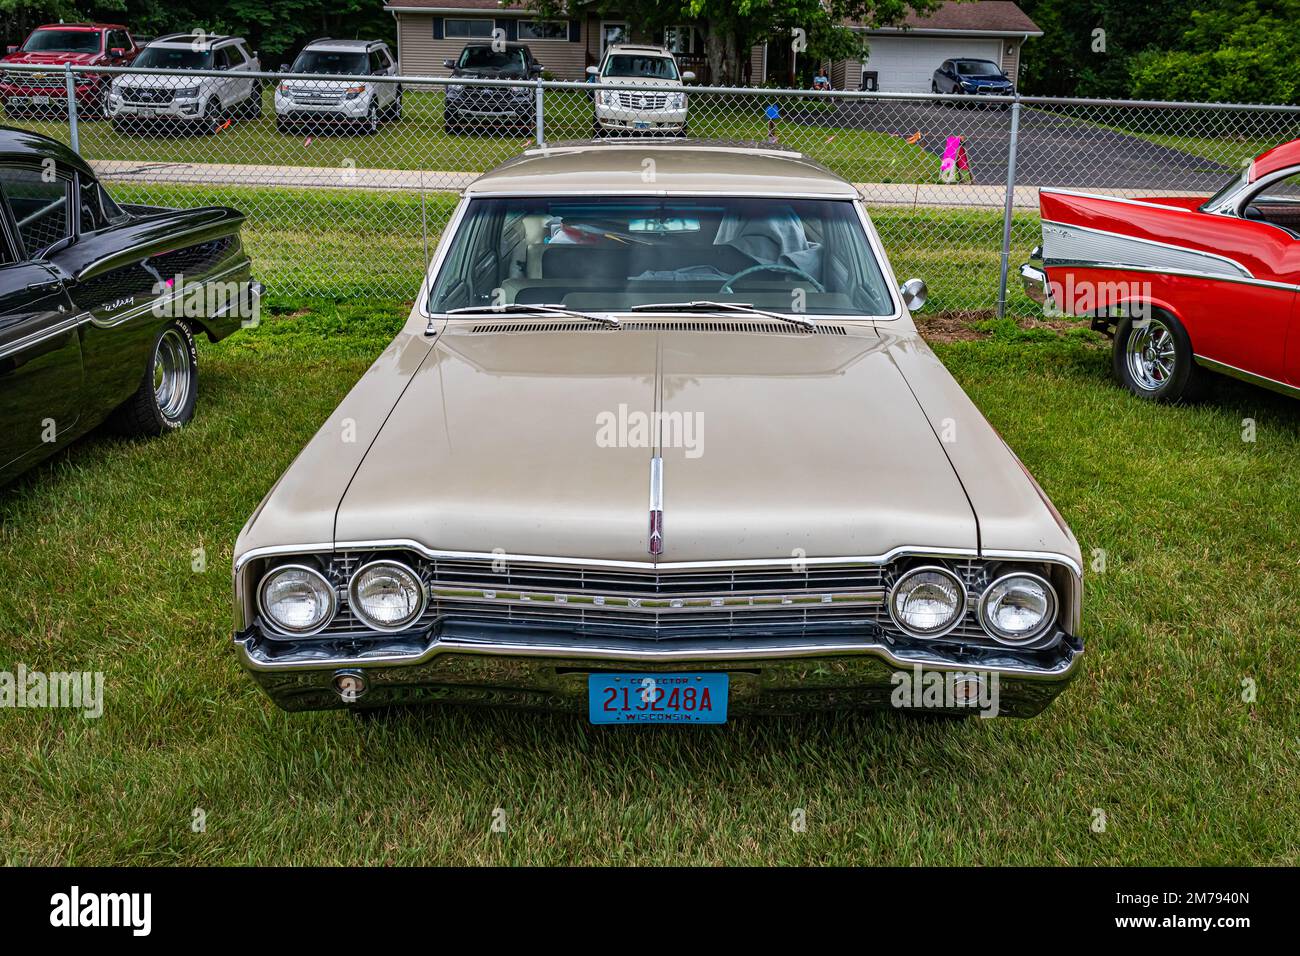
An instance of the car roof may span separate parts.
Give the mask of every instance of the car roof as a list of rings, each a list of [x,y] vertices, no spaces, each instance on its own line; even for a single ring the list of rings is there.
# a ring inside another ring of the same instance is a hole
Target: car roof
[[[50,137],[27,130],[0,126],[0,163],[53,159],[56,169],[61,166],[71,167],[89,176],[95,176],[90,167],[78,154],[62,143]]]
[[[32,30],[65,30],[88,31],[100,31],[110,29],[127,29],[124,25],[112,23],[77,23],[73,24],[61,23],[51,23],[37,26]]]
[[[673,56],[672,52],[663,47],[641,44],[614,44],[608,49],[607,53],[639,53],[669,57]]]
[[[183,33],[163,36],[149,42],[146,46],[169,47],[192,47],[196,42],[202,47],[211,47],[239,40],[243,38],[226,35]]]
[[[464,47],[491,46],[517,47],[522,48],[527,47],[527,44],[519,41],[505,41],[501,44],[496,41],[490,40],[472,40],[466,43]]]
[[[642,195],[703,194],[855,199],[859,194],[851,184],[799,152],[761,143],[680,140],[666,143],[650,143],[642,139],[617,141],[558,143],[530,150],[476,179],[465,191],[466,196],[516,195]],[[655,171],[650,183],[645,178],[647,168]]]
[[[330,51],[341,51],[366,50],[373,46],[383,45],[383,41],[377,40],[345,39],[321,38],[310,41],[303,48]]]
[[[1278,145],[1256,157],[1251,164],[1248,176],[1248,182],[1254,182],[1261,178],[1270,174],[1289,167],[1300,165],[1300,137]]]

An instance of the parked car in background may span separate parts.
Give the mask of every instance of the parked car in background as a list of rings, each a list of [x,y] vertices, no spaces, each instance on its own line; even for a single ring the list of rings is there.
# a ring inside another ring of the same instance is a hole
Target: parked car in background
[[[110,88],[108,113],[116,129],[125,133],[149,127],[167,132],[187,129],[212,134],[234,119],[260,117],[262,108],[261,81],[249,74],[261,71],[260,63],[243,38],[197,33],[170,34],[149,42],[134,61],[134,67],[183,71],[175,74],[117,74]],[[185,75],[190,70],[219,71],[220,75]]]
[[[1113,372],[1135,396],[1164,403],[1197,398],[1215,371],[1300,398],[1300,186],[1300,138],[1263,152],[1212,197],[1155,197],[1132,200],[1044,188],[1040,193],[1042,244],[1020,271],[1027,294],[1057,311],[1092,318],[1093,328],[1113,336]]]
[[[532,127],[535,120],[535,90],[525,87],[500,87],[453,84],[446,87],[444,110],[444,128],[447,133],[457,133],[467,129],[489,129],[502,126]],[[443,66],[451,71],[452,76],[469,80],[531,80],[540,77],[545,67],[535,59],[528,45],[514,42],[498,44],[486,42],[467,44],[456,59],[446,59]]]
[[[979,95],[1011,95],[1014,91],[1014,85],[998,64],[985,59],[955,58],[943,62],[933,75],[931,92]]]
[[[110,417],[126,433],[157,435],[185,425],[194,414],[199,382],[194,336],[205,334],[213,341],[228,335],[255,314],[262,287],[251,280],[249,259],[239,239],[243,214],[228,208],[173,209],[115,203],[79,155],[54,140],[34,133],[0,127],[0,482],[10,480]]]
[[[129,30],[121,24],[47,24],[34,29],[21,45],[10,46],[0,62],[0,97],[8,114],[17,115],[31,111],[66,110],[66,81],[62,66],[126,66],[133,62],[139,50]],[[106,115],[110,76],[79,73],[74,75],[74,94],[80,117],[93,118]],[[4,69],[13,65],[50,67],[49,71],[30,72]]]
[[[1080,663],[1081,551],[1059,513],[921,338],[909,314],[925,297],[919,279],[898,287],[864,202],[853,185],[797,153],[747,144],[636,141],[558,145],[521,156],[472,182],[451,219],[405,326],[257,507],[234,547],[235,644],[247,670],[282,708],[300,710],[455,700],[573,710],[598,723],[723,723],[729,714],[898,706],[976,713],[978,698],[1006,716],[1038,713],[1077,673]],[[646,159],[657,169],[652,190],[642,180]]]
[[[382,121],[401,119],[402,91],[398,83],[357,80],[324,80],[294,79],[292,74],[328,74],[357,77],[397,75],[396,61],[386,43],[376,40],[341,40],[322,38],[310,42],[282,72],[288,74],[277,85],[274,98],[277,130],[287,132],[306,126],[347,125],[372,134],[378,132]]]
[[[685,135],[688,128],[687,120],[688,102],[685,92],[670,89],[695,79],[693,72],[680,72],[675,57],[663,47],[616,43],[608,48],[599,66],[588,68],[588,75],[593,77],[597,87],[594,98],[594,134],[600,135],[606,132],[631,133],[653,132]],[[637,89],[600,89],[607,84],[632,85]]]

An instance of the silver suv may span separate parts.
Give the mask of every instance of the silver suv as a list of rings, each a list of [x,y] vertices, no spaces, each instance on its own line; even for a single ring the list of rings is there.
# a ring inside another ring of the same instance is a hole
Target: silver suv
[[[368,133],[376,133],[382,121],[400,119],[402,107],[401,86],[394,82],[372,82],[356,79],[327,80],[294,78],[294,74],[333,74],[341,77],[394,76],[397,72],[396,61],[386,43],[376,40],[355,40],[323,38],[311,41],[299,54],[291,66],[282,67],[286,77],[277,85],[274,100],[277,130],[290,133],[300,126],[323,124],[347,124]]]
[[[174,70],[172,74],[122,74],[113,79],[108,98],[107,112],[117,130],[126,131],[145,123],[192,126],[211,134],[235,118],[257,118],[262,114],[261,81],[250,74],[260,71],[260,64],[243,38],[208,34],[196,31],[163,36],[147,44],[131,66],[135,67]],[[189,70],[220,71],[220,75],[184,75]]]

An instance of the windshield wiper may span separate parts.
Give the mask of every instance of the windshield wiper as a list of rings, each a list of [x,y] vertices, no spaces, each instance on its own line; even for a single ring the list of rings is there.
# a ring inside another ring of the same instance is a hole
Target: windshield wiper
[[[611,315],[586,312],[569,308],[562,305],[525,303],[511,303],[492,306],[485,305],[464,307],[448,310],[444,314],[450,316],[454,315],[495,314],[551,314],[590,320],[611,327],[620,327],[620,321]]]
[[[788,314],[759,309],[748,303],[696,300],[687,302],[647,303],[632,306],[630,311],[637,312],[731,312],[762,316],[792,323],[807,329],[815,329],[816,322],[805,314]]]

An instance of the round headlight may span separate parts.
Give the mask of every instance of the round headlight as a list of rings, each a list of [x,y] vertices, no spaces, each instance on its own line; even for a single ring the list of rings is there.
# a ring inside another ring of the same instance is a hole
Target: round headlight
[[[955,575],[945,569],[933,566],[915,568],[903,575],[894,586],[889,595],[889,612],[894,623],[905,632],[917,637],[932,638],[944,635],[960,622],[966,607],[966,595],[964,585]]]
[[[354,575],[349,586],[350,605],[354,613],[371,628],[383,631],[396,631],[404,629],[418,619],[425,607],[426,591],[418,576],[411,569],[400,563],[391,561],[376,561],[361,567]]]
[[[986,591],[980,602],[979,612],[981,623],[990,636],[1001,643],[1018,645],[1029,642],[1041,636],[1056,621],[1057,595],[1049,582],[1035,574],[1018,572],[1006,575],[994,581]]]
[[[258,591],[259,608],[264,619],[275,629],[289,635],[298,636],[310,635],[324,628],[333,617],[336,609],[336,592],[328,581],[315,569],[299,565],[285,565],[272,570],[263,579]]]

